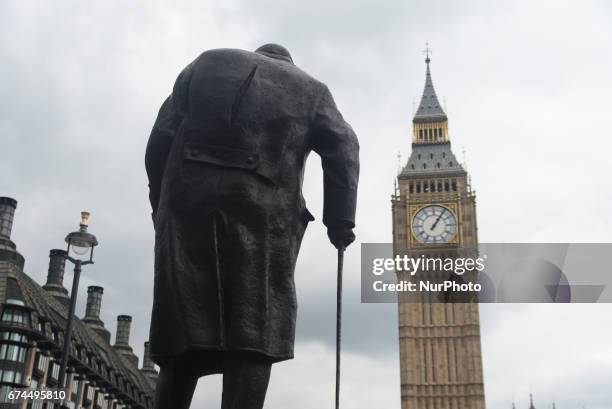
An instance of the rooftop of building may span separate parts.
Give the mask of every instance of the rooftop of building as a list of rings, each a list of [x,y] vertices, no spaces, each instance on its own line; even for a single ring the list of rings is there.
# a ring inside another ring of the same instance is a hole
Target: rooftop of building
[[[422,174],[460,174],[465,173],[465,169],[458,161],[451,149],[450,142],[436,144],[413,144],[410,156],[406,164],[401,171],[399,175],[400,178]]]
[[[112,347],[109,342],[80,319],[76,318],[73,323],[73,337],[70,353],[69,366],[78,367],[80,373],[106,387],[110,393],[129,401],[133,401],[139,407],[147,408],[151,406],[153,400],[155,385],[153,381],[142,373],[136,365]],[[19,272],[13,277],[7,277],[7,300],[2,310],[11,305],[27,308],[31,310],[29,328],[24,328],[40,345],[59,355],[64,341],[63,333],[68,313],[68,308],[45,290],[25,273]]]
[[[9,205],[0,208],[0,219],[7,221],[0,233],[0,333],[15,333],[25,335],[28,340],[28,348],[35,348],[59,361],[64,343],[64,335],[68,314],[68,294],[62,283],[66,251],[60,250],[51,250],[48,281],[43,288],[23,271],[24,259],[18,252],[15,245],[11,240],[11,230],[16,201],[9,198],[0,198],[0,203]],[[99,319],[93,322],[75,317],[73,327],[69,353],[68,366],[81,378],[90,381],[110,395],[132,408],[147,409],[153,408],[156,372],[152,362],[148,357],[146,344],[142,370],[138,366],[138,359],[128,345],[129,327],[123,329],[121,341],[119,335],[115,347],[110,344],[110,334]],[[118,324],[129,325],[132,317],[121,314],[118,318]],[[102,287],[92,286],[97,295],[101,297]]]

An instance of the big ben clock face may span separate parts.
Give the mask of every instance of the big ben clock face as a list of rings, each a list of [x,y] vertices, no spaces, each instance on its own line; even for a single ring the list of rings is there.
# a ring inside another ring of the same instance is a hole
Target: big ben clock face
[[[412,222],[412,228],[414,235],[419,242],[426,244],[440,244],[447,243],[455,236],[457,229],[457,223],[454,214],[446,207],[439,205],[431,205],[421,208],[415,215]]]

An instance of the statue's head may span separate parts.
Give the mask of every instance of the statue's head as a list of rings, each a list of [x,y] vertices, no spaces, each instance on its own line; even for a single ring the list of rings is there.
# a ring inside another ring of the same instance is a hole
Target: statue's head
[[[291,55],[288,50],[284,47],[277,44],[270,43],[262,46],[256,49],[255,52],[273,58],[281,59],[285,61],[289,62],[293,64],[293,61]]]

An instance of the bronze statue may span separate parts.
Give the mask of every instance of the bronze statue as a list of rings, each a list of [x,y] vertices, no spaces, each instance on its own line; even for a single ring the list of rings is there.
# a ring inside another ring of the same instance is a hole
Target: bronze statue
[[[233,49],[217,49],[204,52],[181,72],[170,95],[161,107],[147,145],[146,164],[156,237],[154,299],[150,336],[152,358],[160,367],[155,408],[160,409],[188,409],[199,376],[223,372],[223,409],[262,409],[272,363],[293,358],[296,312],[294,269],[304,231],[313,217],[306,207],[301,191],[305,162],[311,149],[320,155],[324,174],[324,222],[331,242],[337,247],[347,247],[355,238],[353,234],[359,166],[357,137],[338,111],[327,87],[294,65],[290,53],[281,45],[267,44],[252,52]]]

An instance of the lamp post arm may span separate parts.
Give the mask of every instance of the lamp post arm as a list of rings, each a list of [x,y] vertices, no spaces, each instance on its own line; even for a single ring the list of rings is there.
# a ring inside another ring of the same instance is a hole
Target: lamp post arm
[[[93,260],[81,261],[83,260],[78,260],[70,256],[67,255],[63,257],[76,265],[77,263],[78,262],[79,262],[81,266],[89,265],[90,264],[94,264],[94,262]]]

